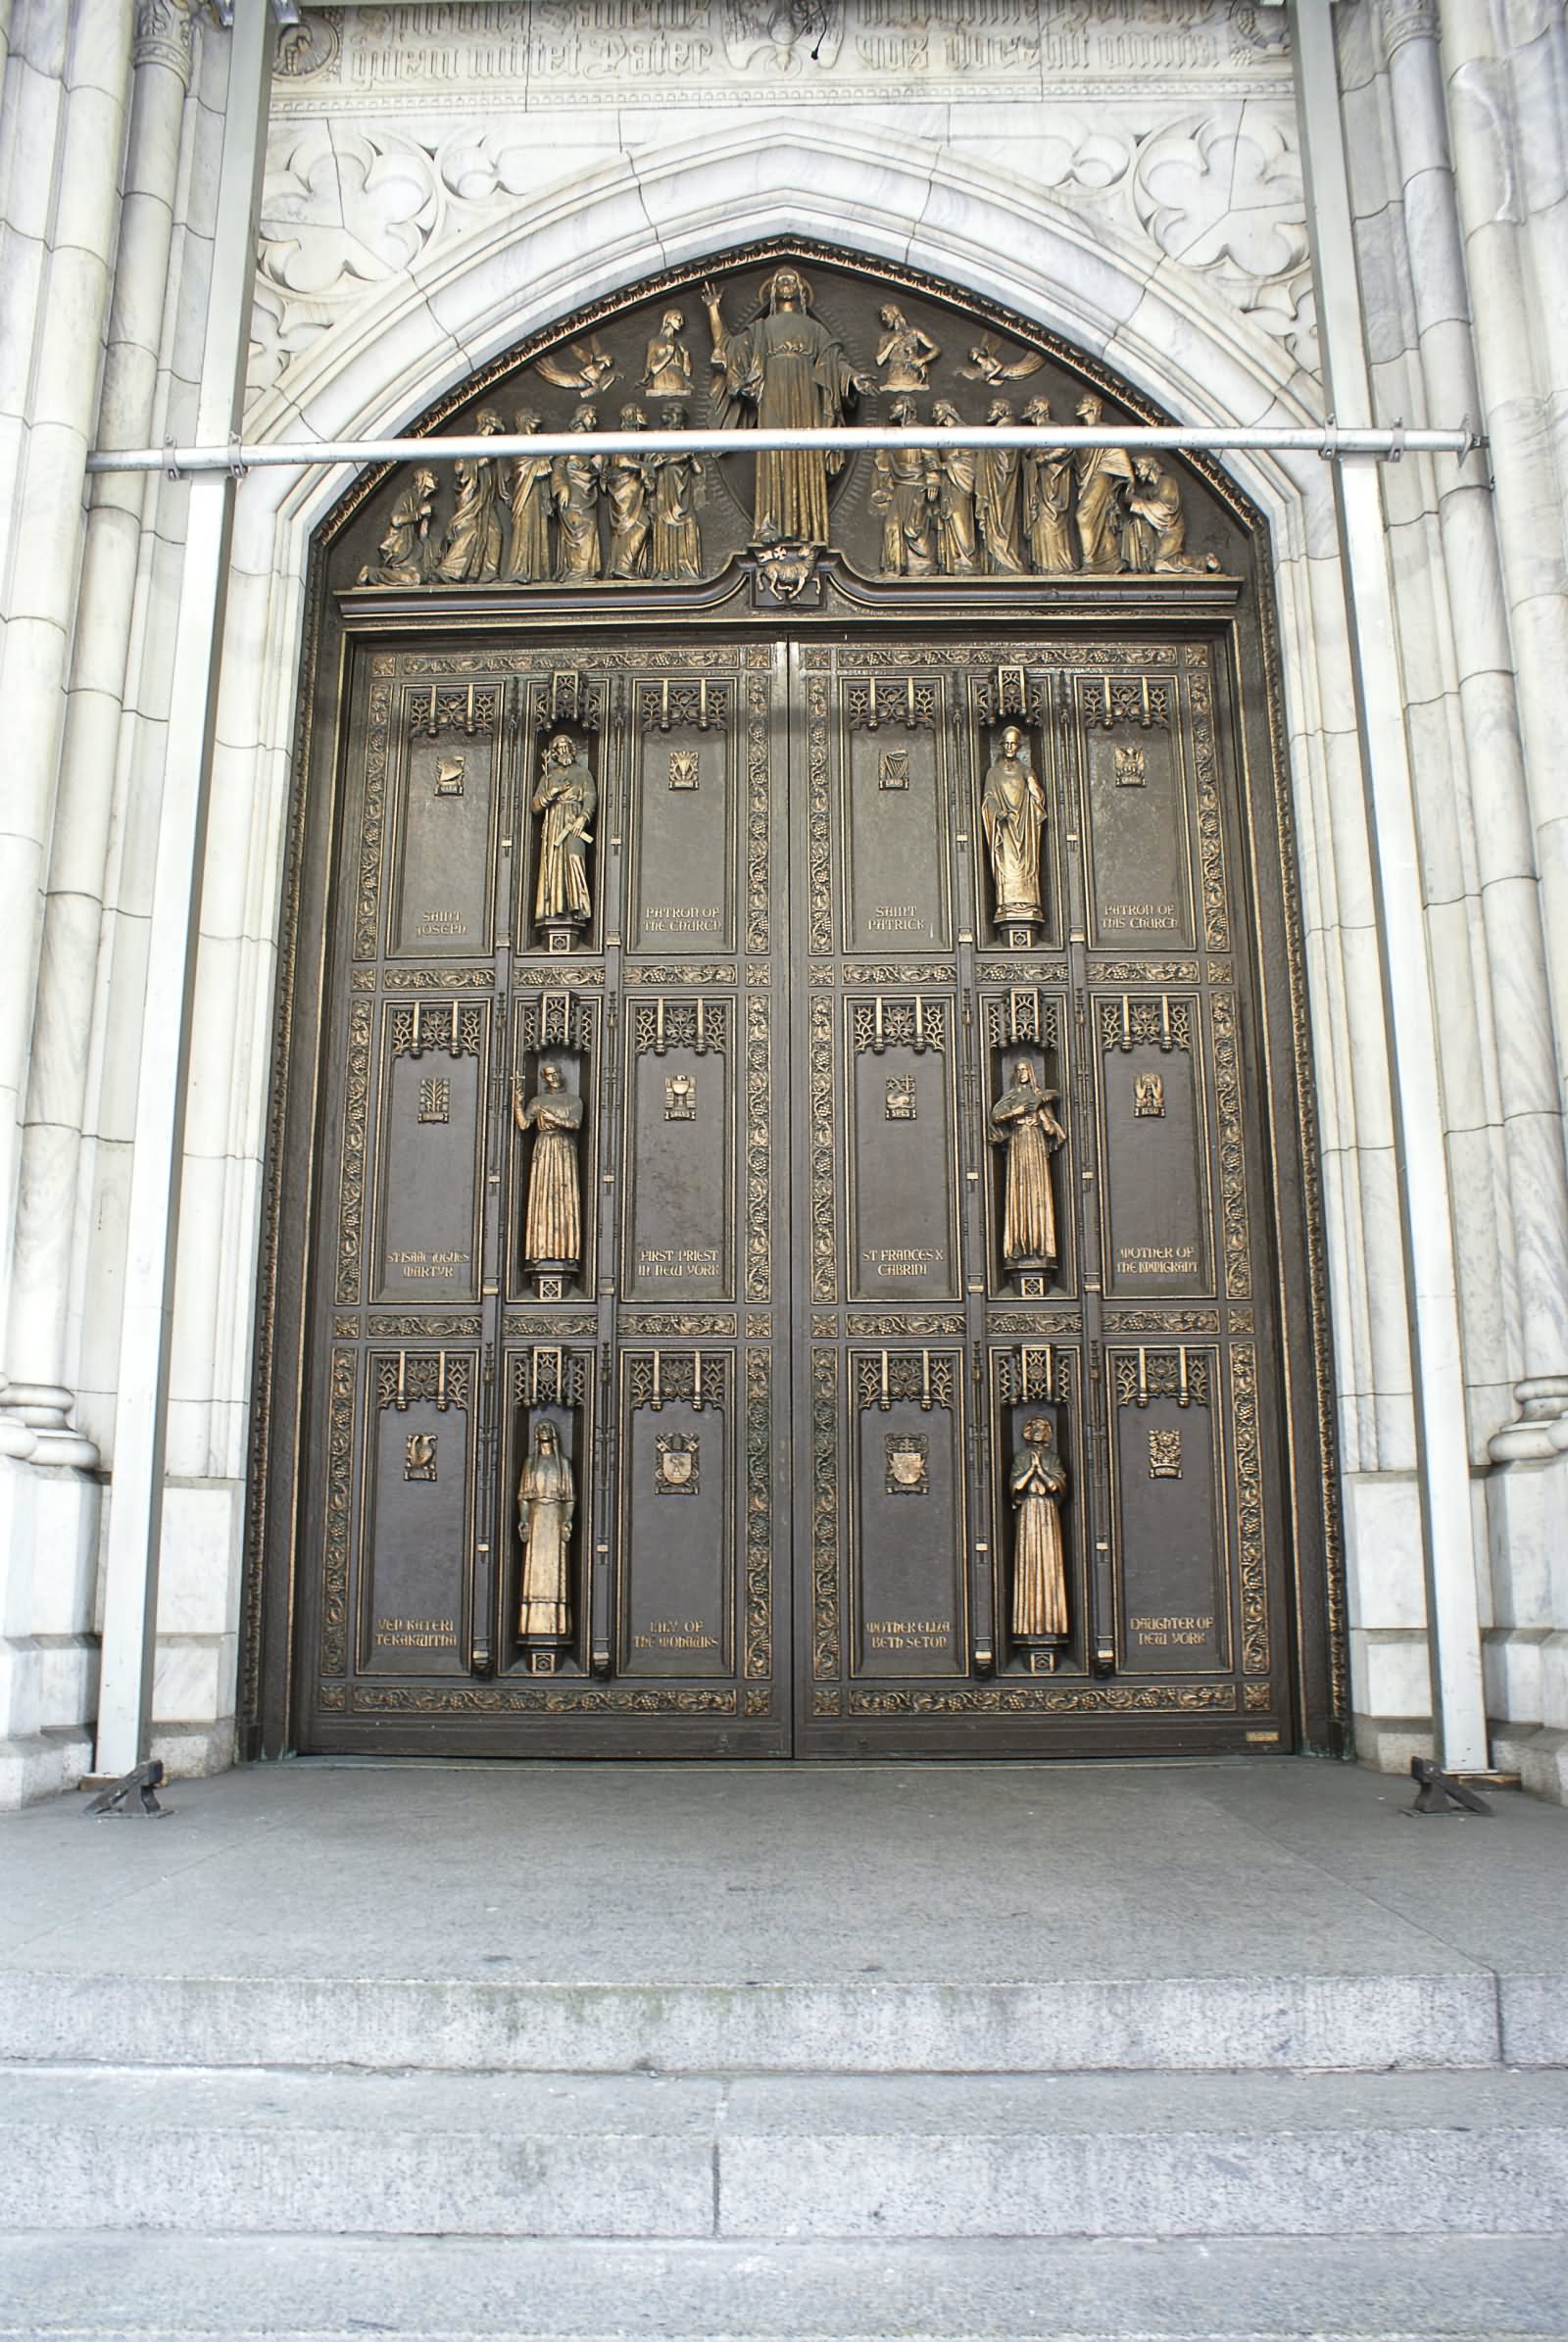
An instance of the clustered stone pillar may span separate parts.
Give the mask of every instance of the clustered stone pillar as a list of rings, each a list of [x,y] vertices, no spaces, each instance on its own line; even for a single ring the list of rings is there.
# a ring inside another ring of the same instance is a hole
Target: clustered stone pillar
[[[93,1443],[70,1428],[65,1350],[73,1259],[71,1199],[75,1195],[87,1095],[88,1050],[117,772],[120,768],[143,516],[162,483],[143,474],[109,472],[92,477],[65,721],[23,1141],[7,1354],[9,1409],[35,1431],[37,1461],[95,1464]],[[117,261],[96,431],[101,448],[144,446],[152,438],[193,29],[185,0],[168,0],[137,9],[130,114]]]

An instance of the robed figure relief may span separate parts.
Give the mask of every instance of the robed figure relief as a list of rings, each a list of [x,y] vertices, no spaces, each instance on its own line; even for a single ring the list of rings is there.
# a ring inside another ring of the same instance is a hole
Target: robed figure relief
[[[552,498],[557,512],[559,531],[557,575],[563,583],[597,579],[603,570],[598,522],[598,505],[604,459],[587,451],[558,457],[552,466]],[[581,409],[567,427],[574,432],[596,431],[599,427],[596,410],[591,406]]]
[[[558,1275],[577,1266],[581,1255],[581,1212],[577,1149],[584,1109],[581,1098],[566,1090],[560,1066],[548,1061],[540,1067],[538,1091],[524,1103],[518,1089],[514,1092],[514,1119],[520,1134],[534,1133],[524,1218],[523,1254],[528,1268]]]
[[[1023,572],[1020,525],[1020,454],[1014,447],[998,447],[979,450],[976,476],[976,509],[984,566],[990,573],[1012,574]],[[991,403],[985,419],[993,426],[1010,426],[1016,419],[1010,402],[999,398]]]
[[[1052,1110],[1057,1092],[1039,1087],[1032,1062],[1022,1057],[1014,1066],[1012,1083],[991,1111],[991,1142],[1005,1148],[1005,1168],[1003,1253],[1006,1268],[1037,1271],[1054,1266],[1058,1252],[1051,1169],[1051,1152],[1065,1143],[1065,1133]]]
[[[987,771],[982,798],[982,818],[992,868],[997,925],[1044,921],[1041,888],[1042,840],[1047,816],[1044,789],[1033,769],[1027,741],[1018,726],[1006,725],[998,736],[995,754]]]
[[[936,544],[939,568],[944,575],[970,575],[977,567],[975,501],[976,485],[976,452],[970,448],[945,447],[933,453],[937,470]],[[932,422],[943,428],[958,428],[962,419],[953,403],[939,400],[932,405]]]
[[[1128,495],[1121,542],[1123,557],[1130,571],[1162,574],[1200,574],[1206,567],[1217,566],[1211,557],[1207,561],[1186,552],[1186,527],[1180,483],[1154,455],[1139,455],[1134,458],[1134,486]]]
[[[910,325],[901,308],[890,304],[879,310],[882,332],[876,353],[877,363],[883,369],[882,388],[889,393],[925,390],[929,368],[941,355],[941,347],[919,327]]]
[[[727,423],[734,424],[746,408],[753,409],[759,428],[831,427],[842,423],[846,406],[873,382],[853,372],[841,341],[811,314],[811,292],[798,269],[783,266],[762,286],[760,312],[752,322],[731,332],[723,323],[717,287],[706,283],[702,292],[710,322],[713,365]],[[758,454],[753,541],[760,545],[798,543],[825,546],[828,541],[827,481],[844,466],[841,453],[795,449]]]
[[[654,576],[662,580],[696,580],[702,575],[702,549],[697,508],[704,502],[706,469],[703,458],[677,451],[654,456],[655,476],[652,548]],[[667,409],[667,426],[674,430],[687,428],[687,410],[677,404]]]
[[[512,518],[511,543],[506,575],[513,581],[536,583],[548,580],[551,573],[550,541],[551,487],[553,467],[551,458],[540,456],[520,456],[513,460],[508,471],[507,490]],[[535,410],[523,408],[514,415],[514,433],[528,437],[538,431],[541,418]]]
[[[1066,1585],[1059,1506],[1067,1487],[1067,1475],[1049,1419],[1035,1417],[1022,1426],[1023,1444],[1013,1458],[1008,1473],[1009,1494],[1014,1513],[1011,1629],[1013,1642],[1024,1645],[1059,1643],[1068,1635]]]
[[[532,810],[541,816],[535,908],[535,923],[548,928],[553,925],[584,926],[592,919],[592,901],[586,860],[593,839],[589,825],[597,809],[597,789],[583,747],[564,731],[552,736],[545,747],[540,779],[531,799]]]
[[[870,507],[883,519],[882,572],[891,576],[929,576],[935,571],[935,505],[937,481],[934,452],[911,444],[895,443],[875,450]],[[911,400],[895,400],[889,412],[890,424],[906,433],[916,425],[917,412]]]
[[[547,1418],[535,1425],[530,1450],[522,1468],[517,1488],[517,1532],[522,1550],[518,1629],[519,1639],[561,1642],[570,1635],[569,1552],[575,1513],[574,1481],[570,1463],[562,1451],[557,1426]]]
[[[1125,448],[1080,448],[1076,458],[1076,519],[1082,570],[1095,573],[1114,573],[1121,568],[1122,496],[1134,476],[1132,460]],[[1104,405],[1097,394],[1087,393],[1080,401],[1076,411],[1079,421],[1091,428],[1101,425]]]
[[[1023,519],[1032,566],[1039,574],[1055,574],[1072,571],[1075,565],[1070,519],[1072,459],[1065,447],[1026,452],[1023,459]],[[1052,421],[1049,400],[1039,396],[1025,405],[1024,420],[1040,429]]]
[[[680,336],[685,317],[679,308],[663,312],[659,330],[647,343],[641,387],[653,398],[685,400],[691,396],[693,387],[691,356]]]
[[[419,586],[428,582],[432,573],[433,550],[429,541],[437,483],[435,472],[422,467],[416,470],[408,487],[394,503],[386,531],[379,543],[380,564],[362,568],[357,581],[360,585]]]
[[[499,575],[503,546],[502,524],[498,508],[497,466],[493,458],[482,456],[456,459],[453,466],[456,489],[455,507],[443,540],[437,573],[442,582],[493,582]],[[493,436],[505,433],[501,415],[486,408],[475,416],[475,435]]]
[[[607,464],[606,484],[609,512],[609,574],[612,579],[632,580],[649,574],[651,559],[651,492],[655,475],[652,461],[640,452],[612,455]],[[646,428],[646,415],[638,406],[629,405],[620,409],[620,426],[628,431]]]

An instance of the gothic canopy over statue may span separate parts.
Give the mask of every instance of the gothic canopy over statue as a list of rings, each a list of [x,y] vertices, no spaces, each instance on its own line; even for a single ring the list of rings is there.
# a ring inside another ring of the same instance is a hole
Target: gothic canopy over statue
[[[535,335],[443,401],[416,429],[486,436],[649,428],[655,443],[633,455],[483,456],[374,475],[350,493],[334,564],[339,585],[449,595],[474,586],[528,598],[555,588],[609,596],[642,586],[688,594],[739,557],[755,555],[782,593],[802,561],[831,551],[863,579],[1003,585],[1023,596],[1042,578],[1094,591],[1102,579],[1200,577],[1248,567],[1249,535],[1239,499],[1213,468],[1141,451],[989,448],[982,434],[1005,424],[1134,424],[1171,420],[1043,328],[889,264],[866,263],[792,239],[665,274]],[[715,456],[657,445],[663,429],[827,426],[886,425],[887,447],[845,455],[803,449]],[[933,449],[921,426],[980,425],[978,447]]]

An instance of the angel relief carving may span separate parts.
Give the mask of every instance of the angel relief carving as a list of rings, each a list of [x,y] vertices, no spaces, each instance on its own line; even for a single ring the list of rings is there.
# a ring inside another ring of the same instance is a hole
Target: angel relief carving
[[[825,263],[818,277],[782,259],[696,288],[708,327],[710,379],[691,345],[692,302],[661,291],[621,313],[607,304],[591,325],[528,360],[516,377],[527,390],[509,426],[488,403],[447,427],[465,438],[586,436],[610,429],[658,435],[710,422],[768,431],[869,421],[885,429],[886,443],[862,453],[766,447],[749,457],[648,444],[617,452],[468,454],[405,471],[392,484],[353,576],[362,588],[694,585],[735,556],[755,559],[761,601],[821,592],[814,559],[831,546],[864,577],[1013,579],[1139,574],[1178,577],[1219,568],[1213,553],[1189,549],[1194,513],[1187,468],[1116,444],[1093,449],[1000,444],[1018,422],[1047,434],[1059,416],[1115,432],[1119,419],[1107,394],[1009,334],[953,322],[911,291],[895,301]],[[929,434],[967,426],[977,434],[971,446],[931,446]],[[614,384],[635,384],[634,404],[607,406]],[[835,485],[852,465],[858,476],[840,499]]]

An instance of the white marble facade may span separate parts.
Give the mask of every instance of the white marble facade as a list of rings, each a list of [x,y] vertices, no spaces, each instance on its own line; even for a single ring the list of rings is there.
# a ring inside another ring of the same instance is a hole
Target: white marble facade
[[[582,302],[678,261],[787,230],[897,258],[1035,317],[1192,422],[1321,421],[1308,220],[1285,12],[1237,0],[834,0],[825,9],[733,0],[431,0],[312,10],[280,40],[266,159],[246,414],[251,440],[390,432],[511,343]],[[85,447],[189,435],[201,370],[229,36],[184,0],[0,0],[0,476],[22,520],[0,548],[0,655],[14,781],[0,799],[6,983],[0,993],[0,1793],[10,1803],[72,1781],[92,1758],[98,1563],[113,1482],[132,1126],[144,1036],[168,1010],[142,984],[188,489],[158,474],[83,484]],[[1462,1318],[1475,1545],[1494,1751],[1546,1792],[1568,1794],[1568,1240],[1562,1117],[1568,1059],[1568,780],[1555,750],[1555,697],[1568,664],[1561,423],[1568,397],[1568,329],[1558,293],[1568,203],[1568,41],[1562,0],[1444,1],[1342,0],[1336,10],[1365,337],[1381,420],[1487,420],[1488,459],[1409,458],[1382,473],[1419,834]],[[230,1761],[257,1248],[282,856],[308,540],[343,485],[340,471],[262,469],[239,483],[218,711],[178,1249],[155,1714],[155,1751],[191,1771]],[[1397,1765],[1432,1732],[1411,1379],[1376,918],[1331,469],[1316,456],[1234,461],[1272,528],[1316,1062],[1359,1747]]]

